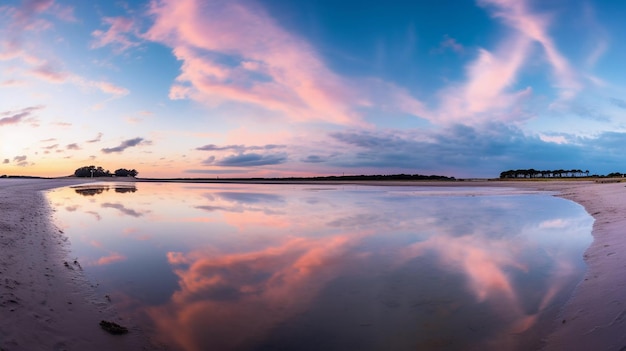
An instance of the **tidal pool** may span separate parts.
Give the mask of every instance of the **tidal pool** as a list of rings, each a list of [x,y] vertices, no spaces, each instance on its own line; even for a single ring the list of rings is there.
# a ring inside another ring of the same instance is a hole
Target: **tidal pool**
[[[354,186],[145,183],[99,183],[49,191],[47,195],[55,210],[56,223],[70,239],[72,255],[101,294],[110,296],[116,308],[141,323],[155,341],[175,350],[492,350],[537,349],[552,326],[559,311],[584,273],[583,251],[590,244],[593,219],[578,204],[543,193],[528,193],[516,189]]]

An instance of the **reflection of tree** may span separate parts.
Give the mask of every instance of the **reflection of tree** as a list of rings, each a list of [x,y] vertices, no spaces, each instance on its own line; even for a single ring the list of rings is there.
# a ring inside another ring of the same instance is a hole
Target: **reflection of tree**
[[[81,195],[86,196],[94,196],[102,193],[109,190],[109,186],[92,186],[88,187],[76,187],[74,188],[75,192]]]
[[[133,193],[137,191],[137,187],[135,186],[126,186],[122,187],[115,187],[114,189],[116,193]]]
[[[75,192],[81,195],[86,196],[93,196],[101,194],[106,191],[108,191],[112,188],[117,193],[133,193],[137,191],[137,187],[133,185],[116,186],[102,185],[89,185],[87,186],[74,187]]]

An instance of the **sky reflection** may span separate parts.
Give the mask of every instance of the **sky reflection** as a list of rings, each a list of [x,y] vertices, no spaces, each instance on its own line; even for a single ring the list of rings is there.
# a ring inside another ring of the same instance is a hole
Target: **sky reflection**
[[[146,318],[159,342],[184,350],[250,350],[283,349],[313,350],[518,349],[534,347],[583,273],[582,251],[589,245],[592,220],[578,204],[544,194],[529,194],[508,189],[384,187],[363,187],[353,186],[319,187],[287,185],[167,184],[138,183],[118,192],[115,184],[98,184],[92,192],[86,187],[58,189],[47,193],[56,210],[57,221],[72,242],[72,251],[84,267],[86,274],[100,284],[100,289],[136,318]]]

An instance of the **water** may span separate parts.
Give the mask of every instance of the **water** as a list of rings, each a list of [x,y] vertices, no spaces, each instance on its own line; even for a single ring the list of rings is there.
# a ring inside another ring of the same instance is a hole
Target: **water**
[[[47,194],[56,209],[56,221],[71,241],[72,253],[102,296],[108,295],[117,309],[141,322],[156,341],[176,350],[467,350],[536,349],[585,270],[581,255],[591,241],[592,218],[578,204],[542,193],[532,193],[499,188],[384,187],[370,186],[107,183],[52,190]]]

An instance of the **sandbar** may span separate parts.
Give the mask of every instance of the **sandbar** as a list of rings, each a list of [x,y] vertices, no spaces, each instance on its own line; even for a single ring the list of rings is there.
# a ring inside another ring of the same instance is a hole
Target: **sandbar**
[[[139,327],[122,319],[104,296],[97,296],[78,266],[68,258],[70,245],[66,236],[53,224],[51,207],[42,191],[55,188],[80,184],[93,181],[89,179],[62,178],[56,179],[0,179],[0,315],[0,351],[27,350],[132,350],[153,349]],[[578,285],[545,339],[544,350],[626,350],[626,190],[623,182],[601,183],[590,181],[473,181],[443,182],[421,181],[371,182],[348,182],[354,184],[421,186],[495,186],[547,191],[580,204],[595,220],[592,231],[594,240],[584,254],[587,270],[583,279]],[[132,332],[122,336],[110,335],[99,327],[100,320],[109,320],[122,324],[127,323]]]

